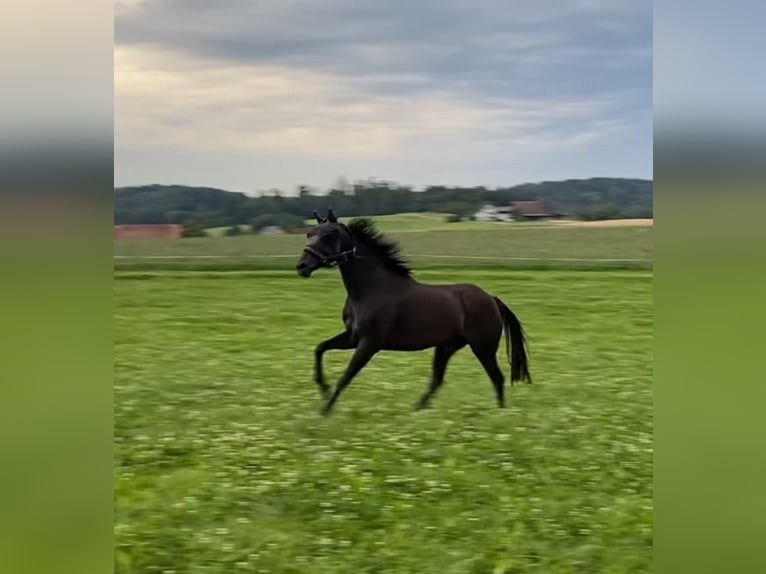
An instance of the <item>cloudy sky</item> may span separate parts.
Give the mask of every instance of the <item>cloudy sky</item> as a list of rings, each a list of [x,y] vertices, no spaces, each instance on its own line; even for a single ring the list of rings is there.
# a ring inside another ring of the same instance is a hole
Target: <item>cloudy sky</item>
[[[341,175],[351,180],[373,177],[419,186],[433,184],[509,185],[528,181],[599,176],[652,178],[652,6],[648,0],[317,0],[116,0],[115,11],[115,184],[172,183],[213,186],[250,193],[276,186],[290,192],[301,183],[327,188]]]

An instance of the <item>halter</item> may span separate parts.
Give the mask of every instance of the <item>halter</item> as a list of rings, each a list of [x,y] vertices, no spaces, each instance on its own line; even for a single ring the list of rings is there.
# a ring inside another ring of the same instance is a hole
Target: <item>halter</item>
[[[322,255],[319,251],[308,245],[304,246],[303,251],[312,255],[319,259],[321,267],[334,267],[347,262],[351,256],[358,257],[356,245],[353,235],[346,225],[340,224],[340,227],[346,231],[351,238],[353,245],[351,249],[326,256]]]
[[[341,264],[346,263],[351,255],[356,256],[356,245],[351,249],[328,256],[323,256],[321,253],[309,246],[305,246],[303,250],[313,255],[319,259],[321,267],[334,267]]]

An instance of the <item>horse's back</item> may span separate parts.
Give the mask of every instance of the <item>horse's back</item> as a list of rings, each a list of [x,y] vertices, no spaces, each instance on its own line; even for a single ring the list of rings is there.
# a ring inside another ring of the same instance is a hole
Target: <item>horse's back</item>
[[[459,300],[466,311],[476,310],[481,311],[496,307],[496,304],[493,297],[478,285],[471,283],[459,283],[455,284],[433,285],[435,289],[443,289],[450,293]]]

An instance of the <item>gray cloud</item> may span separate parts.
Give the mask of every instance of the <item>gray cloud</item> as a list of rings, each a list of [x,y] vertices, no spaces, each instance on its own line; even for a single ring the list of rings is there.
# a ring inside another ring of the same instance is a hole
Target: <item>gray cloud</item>
[[[396,123],[396,105],[422,118],[428,100],[461,106],[466,117],[493,123],[474,127],[465,144],[472,149],[515,142],[523,146],[532,141],[561,148],[565,141],[593,142],[621,131],[623,142],[633,142],[633,153],[644,158],[651,144],[652,68],[652,7],[649,1],[559,0],[421,0],[324,0],[320,2],[305,0],[253,1],[239,0],[118,0],[115,11],[115,48],[173,56],[181,73],[193,75],[195,66],[208,79],[210,67],[237,71],[221,77],[242,87],[251,85],[247,74],[263,74],[265,70],[282,70],[306,79],[304,87],[294,81],[285,98],[299,90],[318,94],[317,115],[350,127],[344,116],[362,106],[369,108],[365,121],[382,110],[382,122]],[[149,103],[149,96],[132,106],[127,95],[118,106],[117,120],[131,126]],[[626,163],[650,177],[651,161],[644,159]],[[283,125],[314,122],[306,115],[284,116]],[[171,124],[181,120],[169,113],[155,120]],[[231,103],[247,109],[245,99],[238,95]],[[189,116],[187,122],[203,124],[202,116]],[[427,133],[410,140],[434,142]],[[416,125],[424,129],[436,123],[430,120]],[[209,107],[221,106],[221,98],[211,100]],[[253,105],[273,105],[256,97]],[[487,156],[483,156],[480,169],[487,170]],[[202,114],[201,102],[191,112]],[[193,89],[202,93],[198,80]],[[458,135],[449,145],[458,145]]]
[[[413,2],[406,0],[257,1],[235,0],[152,0],[116,10],[115,40],[117,44],[161,47],[242,64],[277,64],[358,77],[386,75],[389,81],[373,83],[374,88],[413,90],[413,82],[396,83],[396,75],[422,78],[418,89],[441,88],[476,94],[556,97],[627,91],[637,100],[651,91],[651,3],[642,1],[625,3],[491,0],[487,1],[439,0]]]

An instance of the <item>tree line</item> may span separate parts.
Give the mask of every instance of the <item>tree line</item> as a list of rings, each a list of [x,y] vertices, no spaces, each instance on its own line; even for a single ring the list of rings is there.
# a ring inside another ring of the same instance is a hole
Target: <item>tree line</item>
[[[593,178],[588,179],[530,183],[504,188],[429,186],[420,192],[391,182],[369,181],[338,185],[324,192],[304,186],[299,187],[297,195],[287,195],[276,190],[256,197],[214,188],[168,185],[151,185],[114,188],[114,224],[145,224],[178,223],[200,228],[247,225],[256,230],[265,226],[300,227],[313,211],[324,212],[329,205],[341,216],[382,215],[411,212],[438,212],[452,215],[453,220],[470,217],[485,203],[501,205],[514,201],[539,200],[551,212],[565,213],[580,219],[612,219],[628,217],[653,217],[653,184],[651,180],[616,178]]]

